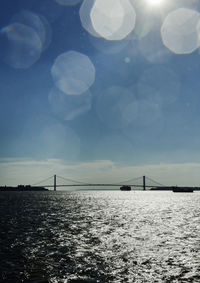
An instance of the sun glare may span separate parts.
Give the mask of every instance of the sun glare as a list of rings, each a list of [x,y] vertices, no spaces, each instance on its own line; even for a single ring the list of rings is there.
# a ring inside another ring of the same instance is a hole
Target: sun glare
[[[146,0],[146,1],[148,4],[153,6],[153,5],[157,6],[155,5],[161,5],[162,4],[164,0]]]

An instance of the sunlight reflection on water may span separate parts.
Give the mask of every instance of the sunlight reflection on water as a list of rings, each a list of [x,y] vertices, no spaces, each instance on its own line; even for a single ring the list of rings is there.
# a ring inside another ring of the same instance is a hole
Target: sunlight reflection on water
[[[200,213],[199,209],[200,193],[188,194],[174,194],[170,192],[143,192],[95,191],[82,191],[78,192],[16,193],[0,193],[1,207],[0,219],[2,228],[0,234],[1,252],[0,265],[2,270],[1,277],[1,282],[51,282],[180,282],[200,282],[199,224]]]

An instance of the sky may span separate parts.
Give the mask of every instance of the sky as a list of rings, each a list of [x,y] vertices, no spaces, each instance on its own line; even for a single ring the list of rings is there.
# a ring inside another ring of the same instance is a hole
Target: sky
[[[130,179],[146,175],[163,184],[170,185],[187,185],[200,186],[200,110],[200,48],[200,4],[197,0],[85,0],[0,0],[0,162],[0,185],[32,184],[55,174],[75,179],[100,182]]]

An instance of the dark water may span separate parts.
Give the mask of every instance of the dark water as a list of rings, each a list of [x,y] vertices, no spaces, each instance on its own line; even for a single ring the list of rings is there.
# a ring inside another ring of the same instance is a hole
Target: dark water
[[[135,282],[139,283],[174,282],[200,282],[200,193],[196,192],[192,194],[165,192],[146,192],[96,191],[83,191],[81,192],[36,192],[0,193],[0,265],[1,273],[0,282],[110,282]]]

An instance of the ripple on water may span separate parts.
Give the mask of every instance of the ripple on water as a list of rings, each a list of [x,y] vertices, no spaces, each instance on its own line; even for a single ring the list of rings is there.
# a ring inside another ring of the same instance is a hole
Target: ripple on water
[[[1,226],[0,237],[1,255],[0,259],[1,273],[0,282],[63,282],[67,283],[78,282],[136,282],[140,283],[145,282],[182,282],[200,282],[200,270],[199,266],[200,258],[199,225],[200,213],[199,209],[200,195],[197,191],[192,195],[184,194],[174,194],[170,192],[143,192],[95,191],[83,191],[79,192],[0,193],[0,222]]]

